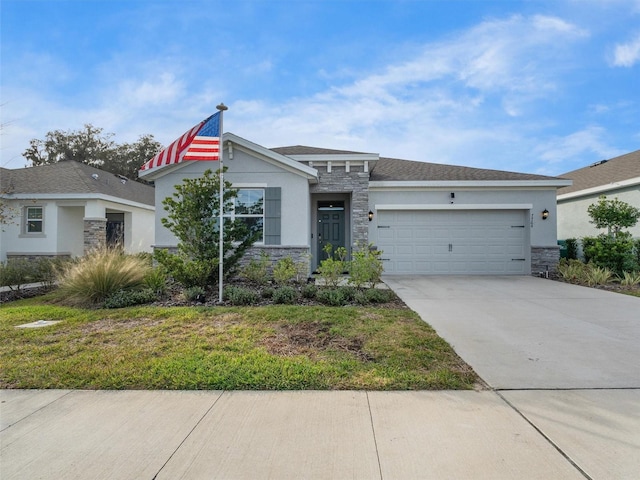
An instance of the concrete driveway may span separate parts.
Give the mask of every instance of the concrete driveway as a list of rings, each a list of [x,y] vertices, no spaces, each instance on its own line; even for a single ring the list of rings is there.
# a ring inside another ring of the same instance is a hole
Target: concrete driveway
[[[528,276],[388,276],[383,279],[403,300],[452,345],[458,354],[494,389],[555,389],[640,388],[640,298]]]

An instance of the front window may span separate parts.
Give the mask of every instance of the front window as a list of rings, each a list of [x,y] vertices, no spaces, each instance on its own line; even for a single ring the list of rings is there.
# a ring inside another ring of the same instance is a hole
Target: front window
[[[26,220],[25,225],[25,233],[43,233],[43,207],[26,207],[25,216]]]
[[[233,220],[240,220],[248,226],[251,230],[259,232],[257,242],[261,244],[264,240],[264,189],[238,189],[233,212],[229,216]]]

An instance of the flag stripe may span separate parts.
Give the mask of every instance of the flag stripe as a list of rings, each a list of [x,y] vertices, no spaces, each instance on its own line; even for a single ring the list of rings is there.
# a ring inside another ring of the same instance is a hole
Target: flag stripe
[[[140,169],[146,170],[191,160],[220,160],[220,137],[222,132],[220,130],[220,111],[201,122],[185,133],[166,148],[144,164]]]

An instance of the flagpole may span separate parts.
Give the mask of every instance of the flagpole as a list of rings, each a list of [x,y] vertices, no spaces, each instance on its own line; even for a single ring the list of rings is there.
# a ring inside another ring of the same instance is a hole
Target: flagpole
[[[222,103],[216,106],[217,110],[220,112],[219,121],[219,134],[220,138],[219,149],[219,166],[220,172],[219,177],[220,181],[219,192],[219,217],[220,215],[219,222],[219,303],[222,303],[223,299],[223,284],[224,236],[224,230],[223,226],[224,218],[224,190],[223,167],[224,144],[223,143],[223,113],[229,108]]]

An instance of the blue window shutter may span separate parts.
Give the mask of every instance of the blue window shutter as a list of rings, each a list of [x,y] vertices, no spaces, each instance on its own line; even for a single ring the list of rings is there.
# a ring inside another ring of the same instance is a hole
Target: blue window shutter
[[[281,245],[281,187],[267,187],[265,190],[265,214],[264,237],[264,241],[265,245]]]

